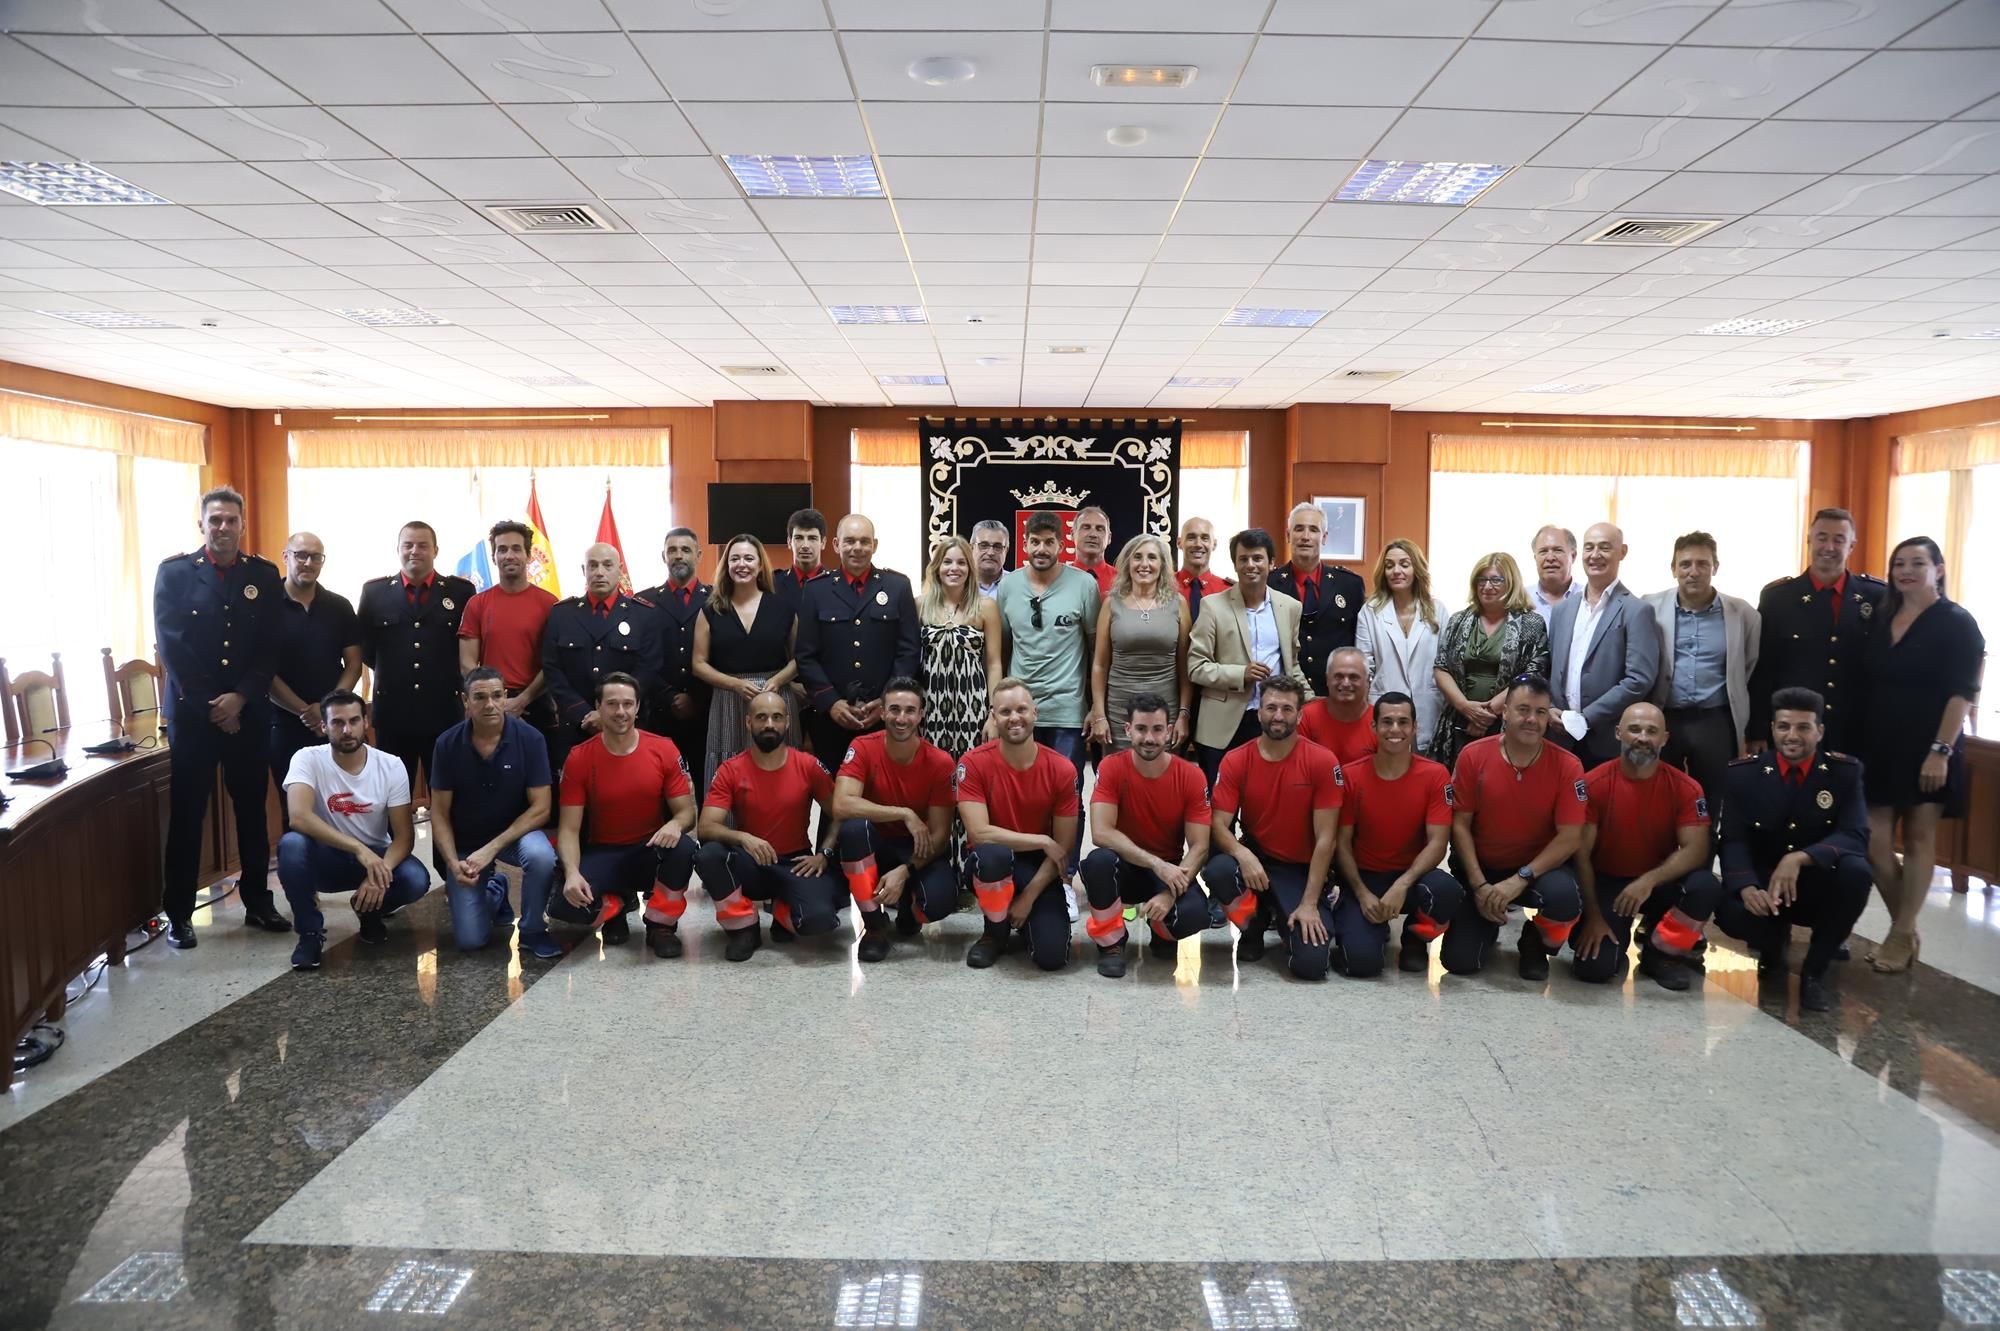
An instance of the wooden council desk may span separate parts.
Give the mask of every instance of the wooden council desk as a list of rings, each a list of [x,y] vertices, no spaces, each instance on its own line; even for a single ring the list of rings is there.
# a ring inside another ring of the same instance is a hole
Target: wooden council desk
[[[170,781],[168,755],[156,721],[142,717],[128,731],[143,748],[101,756],[83,753],[84,746],[124,733],[107,722],[87,723],[45,735],[70,769],[65,777],[43,781],[0,780],[9,802],[0,812],[0,1011],[5,1011],[7,1051],[39,1020],[61,1017],[66,986],[102,953],[115,965],[125,957],[127,935],[159,912]],[[204,837],[202,881],[210,882],[234,870],[233,826],[219,788]],[[50,756],[41,743],[0,747],[0,770],[27,766]]]

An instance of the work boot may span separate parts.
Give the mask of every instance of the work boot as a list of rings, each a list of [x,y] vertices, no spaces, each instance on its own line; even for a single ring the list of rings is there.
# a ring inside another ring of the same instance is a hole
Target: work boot
[[[1099,975],[1108,978],[1120,978],[1126,974],[1126,963],[1123,944],[1107,947],[1099,946],[1096,968]]]
[[[1539,931],[1531,921],[1523,930],[1519,944],[1518,974],[1522,979],[1532,982],[1544,982],[1549,976],[1549,954]]]
[[[732,962],[741,962],[749,959],[762,944],[761,929],[754,923],[744,929],[729,931],[724,955],[726,960]]]

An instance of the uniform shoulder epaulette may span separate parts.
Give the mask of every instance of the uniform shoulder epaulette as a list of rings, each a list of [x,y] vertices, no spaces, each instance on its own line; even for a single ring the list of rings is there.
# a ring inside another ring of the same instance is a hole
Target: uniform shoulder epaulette
[[[160,561],[160,565],[163,566],[191,558],[199,552],[191,550],[168,556]]]
[[[1823,750],[1821,756],[1829,761],[1849,765],[1858,765],[1860,761],[1857,757],[1839,751]]]
[[[393,581],[396,575],[384,575],[365,580],[363,585],[364,589],[375,585],[388,583]]]
[[[1751,754],[1738,757],[1730,761],[1729,766],[1736,766],[1756,763],[1765,761],[1765,755]]]
[[[1766,583],[1762,590],[1766,591],[1784,586],[1796,580],[1800,575],[1794,574],[1773,579]]]
[[[645,596],[637,593],[633,593],[628,596],[629,599],[647,608],[652,609],[657,608],[656,603]]]
[[[271,560],[258,554],[247,552],[242,552],[240,557],[249,562],[268,566],[275,569],[277,565]]]
[[[556,604],[558,607],[562,606],[581,605],[585,598],[581,596],[572,596],[560,599]]]
[[[1886,580],[1875,575],[1855,571],[1850,573],[1851,577],[1858,581],[1883,586],[1887,586]]]

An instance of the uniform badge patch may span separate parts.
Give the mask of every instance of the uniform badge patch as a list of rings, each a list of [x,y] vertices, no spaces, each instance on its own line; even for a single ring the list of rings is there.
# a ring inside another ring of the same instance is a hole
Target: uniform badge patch
[[[1573,783],[1573,788],[1578,802],[1583,803],[1587,802],[1587,789],[1585,781],[1578,780]]]
[[[857,759],[857,752],[854,746],[850,745],[846,750],[844,759],[844,763],[854,763]]]
[[[878,605],[887,605],[889,599],[885,590],[878,590],[875,599]]]
[[[954,791],[963,780],[966,774],[966,770],[965,764],[961,763],[956,766],[953,779],[954,785]]]
[[[1873,603],[1868,601],[1861,601],[1859,607],[1859,612],[1862,618],[1866,619],[1871,618],[1875,608]]]
[[[442,601],[443,608],[449,611],[457,609],[454,602],[450,597],[444,597]]]
[[[1816,800],[1817,806],[1823,810],[1830,810],[1834,803],[1834,797],[1832,791],[1823,789],[1817,793]]]
[[[1705,797],[1698,797],[1695,806],[1697,814],[1706,819],[1709,815],[1709,811],[1708,804]]]
[[[1337,607],[1341,609],[1347,608],[1347,600],[1344,594],[1338,592],[1334,599]]]
[[[257,599],[259,595],[259,591],[256,585],[252,584],[247,584],[244,588],[244,595],[246,599],[253,600]]]
[[[631,626],[629,621],[621,621],[619,625],[619,631],[622,636],[629,636],[631,632]]]
[[[1451,783],[1447,783],[1444,789],[1444,797],[1448,807],[1455,807],[1455,786]]]

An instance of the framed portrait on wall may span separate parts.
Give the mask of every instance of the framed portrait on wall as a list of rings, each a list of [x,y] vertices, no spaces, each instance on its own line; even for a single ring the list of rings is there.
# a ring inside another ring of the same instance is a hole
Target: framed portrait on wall
[[[1362,561],[1365,523],[1365,499],[1358,497],[1331,497],[1315,496],[1313,503],[1322,512],[1325,528],[1320,556],[1324,560],[1355,562]]]

